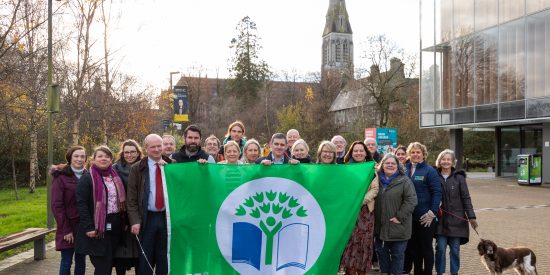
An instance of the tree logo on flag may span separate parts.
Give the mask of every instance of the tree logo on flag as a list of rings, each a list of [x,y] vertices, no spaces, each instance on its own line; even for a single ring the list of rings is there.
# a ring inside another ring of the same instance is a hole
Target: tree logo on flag
[[[282,221],[291,217],[295,214],[299,217],[307,217],[307,211],[298,203],[298,199],[281,192],[273,192],[271,189],[269,192],[257,193],[253,196],[248,197],[236,210],[235,215],[240,216],[249,215],[254,218],[260,219],[260,228],[266,237],[265,261],[265,265],[272,265],[272,260],[273,238],[282,228]],[[283,220],[278,220],[279,213],[281,213],[280,218]],[[294,214],[292,210],[297,210]],[[264,217],[261,216],[265,213]]]
[[[288,179],[267,177],[251,181],[242,185],[231,193],[224,201],[219,211],[216,224],[216,233],[218,245],[224,257],[232,267],[242,274],[284,273],[301,274],[306,272],[316,261],[323,247],[325,238],[325,221],[321,210],[315,198],[301,185]]]

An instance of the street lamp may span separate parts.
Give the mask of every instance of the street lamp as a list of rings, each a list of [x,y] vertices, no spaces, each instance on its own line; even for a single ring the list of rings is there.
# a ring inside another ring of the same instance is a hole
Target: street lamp
[[[173,88],[172,81],[172,77],[174,74],[178,74],[181,72],[177,71],[173,71],[175,72],[170,72],[170,91],[171,93]]]
[[[53,163],[53,113],[58,112],[59,108],[58,101],[54,95],[57,91],[57,85],[53,85],[52,77],[53,73],[52,32],[52,0],[48,0],[48,42],[47,49],[48,47],[47,56],[48,69],[47,76],[47,102],[48,124],[48,162],[47,169],[49,170]],[[51,197],[52,177],[48,170],[47,173],[47,221],[47,225],[49,229],[53,228],[53,216],[51,208]]]

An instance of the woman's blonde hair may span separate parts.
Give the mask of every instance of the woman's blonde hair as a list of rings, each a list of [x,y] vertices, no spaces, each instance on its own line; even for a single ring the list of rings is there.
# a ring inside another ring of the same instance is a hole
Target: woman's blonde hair
[[[410,154],[413,149],[419,149],[422,151],[424,160],[427,159],[428,155],[427,147],[424,145],[418,142],[413,142],[409,144],[407,150],[406,149],[407,156],[411,157],[410,156]]]
[[[262,148],[258,141],[257,140],[252,138],[252,139],[247,140],[247,141],[243,147],[242,155],[241,160],[244,163],[249,163],[248,159],[246,157],[246,151],[249,146],[249,145],[253,144],[257,146],[259,151],[258,150],[259,155],[257,156],[261,157],[262,155]]]
[[[293,155],[294,151],[294,150],[296,146],[301,144],[302,145],[306,148],[306,150],[308,153],[309,154],[310,149],[308,145],[307,144],[304,139],[298,139],[298,141],[297,139],[291,148],[291,152]]]
[[[317,163],[320,163],[320,159],[322,150],[323,148],[327,147],[327,149],[333,153],[333,159],[332,163],[334,164],[336,163],[337,155],[337,149],[335,145],[332,142],[325,140],[326,141],[322,141],[318,148],[317,153]]]
[[[224,152],[226,151],[228,147],[233,146],[235,146],[240,153],[240,147],[237,142],[233,141],[234,140],[230,140],[225,144],[224,145]]]

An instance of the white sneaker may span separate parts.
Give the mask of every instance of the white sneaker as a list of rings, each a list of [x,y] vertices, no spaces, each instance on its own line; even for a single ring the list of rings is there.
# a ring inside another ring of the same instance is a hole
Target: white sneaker
[[[372,270],[375,271],[380,271],[379,263],[377,262],[373,262],[372,265]]]

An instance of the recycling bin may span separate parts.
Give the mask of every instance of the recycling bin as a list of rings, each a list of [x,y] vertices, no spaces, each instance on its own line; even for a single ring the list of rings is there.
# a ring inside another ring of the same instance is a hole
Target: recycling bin
[[[523,185],[540,185],[542,182],[542,156],[537,154],[523,154],[517,156],[517,180],[518,184]]]

